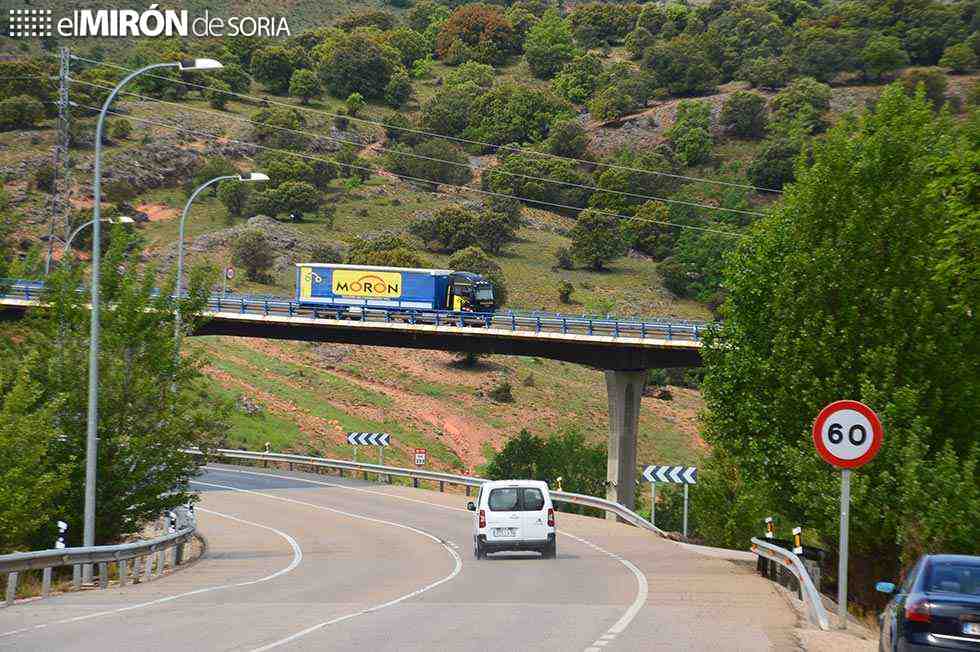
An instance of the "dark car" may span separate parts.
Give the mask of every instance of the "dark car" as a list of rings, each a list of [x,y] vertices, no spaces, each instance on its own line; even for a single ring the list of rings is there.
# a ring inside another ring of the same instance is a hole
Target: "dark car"
[[[878,591],[894,595],[880,617],[880,651],[908,652],[944,650],[958,650],[980,652],[980,557],[963,555],[924,555],[916,562],[899,589],[891,582],[879,582],[876,587]]]

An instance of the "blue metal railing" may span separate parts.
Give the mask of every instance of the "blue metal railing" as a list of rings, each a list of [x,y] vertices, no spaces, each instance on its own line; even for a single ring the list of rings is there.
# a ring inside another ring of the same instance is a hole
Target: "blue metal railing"
[[[291,317],[303,315],[304,310],[315,319],[337,319],[353,318],[368,321],[369,317],[377,317],[390,324],[394,319],[407,319],[409,324],[429,323],[439,326],[464,326],[478,324],[489,328],[500,327],[514,331],[532,331],[540,333],[549,329],[565,334],[607,335],[615,338],[630,337],[643,339],[654,338],[700,340],[708,323],[668,318],[648,319],[590,315],[567,315],[542,311],[507,310],[495,313],[480,313],[426,309],[407,309],[366,306],[339,307],[305,305],[292,299],[269,295],[215,294],[208,299],[208,307],[217,312],[235,311],[239,314],[259,313],[267,316],[278,312]],[[7,296],[28,299],[39,299],[44,289],[44,282],[13,279],[0,279],[0,297]]]

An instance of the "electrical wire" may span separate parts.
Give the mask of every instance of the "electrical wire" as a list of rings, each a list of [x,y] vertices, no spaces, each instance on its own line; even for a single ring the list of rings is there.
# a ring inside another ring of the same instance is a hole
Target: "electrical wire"
[[[686,201],[603,188],[595,186],[519,173],[494,168],[491,173],[527,179],[598,192],[607,193],[653,201],[683,205],[713,210],[730,212],[761,217],[765,215],[761,212],[715,206]],[[146,101],[174,106],[180,109],[202,113],[207,115],[270,128],[316,138],[323,138],[355,146],[363,146],[362,142],[262,122],[160,99],[129,91],[120,91],[120,94],[134,96]],[[375,145],[375,150],[453,166],[478,171],[480,167],[472,164],[446,160],[406,151],[402,151]],[[71,82],[113,91],[113,88],[106,85],[70,78]]]
[[[741,238],[746,236],[739,233],[706,227],[701,227],[620,214],[591,208],[594,213],[610,216],[622,220],[643,222],[713,233],[731,237]],[[580,207],[539,200],[452,184],[438,184],[451,188],[483,195],[509,199],[567,210],[582,211]],[[211,139],[219,138],[214,134],[158,121],[135,117],[109,109],[108,114],[116,115],[139,122],[177,130]],[[337,163],[333,159],[324,158],[236,139],[223,137],[225,141],[311,160]],[[430,184],[436,183],[430,180],[347,163],[338,163],[343,167],[364,171],[382,176],[386,175],[417,183]],[[74,106],[100,112],[99,108],[72,102]],[[456,194],[433,191],[433,193],[456,198]]]
[[[645,174],[649,174],[690,181],[726,186],[771,193],[782,194],[781,190],[731,182],[722,181],[632,167],[565,156],[508,145],[504,145],[453,136],[407,127],[389,124],[379,121],[346,115],[342,117],[351,121],[406,132],[499,150],[504,150],[574,162],[576,163]],[[216,88],[181,79],[146,72],[144,76],[178,83],[202,90],[208,90],[259,103],[265,103],[327,116],[333,118],[339,117],[337,114],[322,110]],[[102,65],[130,72],[135,69],[112,63],[71,55],[74,59],[97,65]]]

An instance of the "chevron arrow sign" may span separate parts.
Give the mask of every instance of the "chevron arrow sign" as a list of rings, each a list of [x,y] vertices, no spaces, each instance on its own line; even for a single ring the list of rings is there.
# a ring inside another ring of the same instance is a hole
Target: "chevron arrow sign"
[[[683,484],[695,484],[697,480],[697,471],[696,467],[654,465],[650,465],[645,468],[643,472],[643,477],[650,482],[659,482]]]
[[[352,432],[347,434],[347,440],[349,444],[358,445],[389,446],[390,435],[388,433],[370,432]]]

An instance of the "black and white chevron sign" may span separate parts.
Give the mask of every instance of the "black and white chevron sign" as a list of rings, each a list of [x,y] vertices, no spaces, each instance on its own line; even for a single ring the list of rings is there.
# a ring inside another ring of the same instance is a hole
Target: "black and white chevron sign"
[[[388,433],[372,432],[352,432],[347,434],[347,440],[349,444],[358,445],[389,446],[389,440],[390,436]]]
[[[660,482],[684,484],[695,484],[697,480],[697,467],[650,465],[645,468],[643,472],[643,477],[650,482]]]

